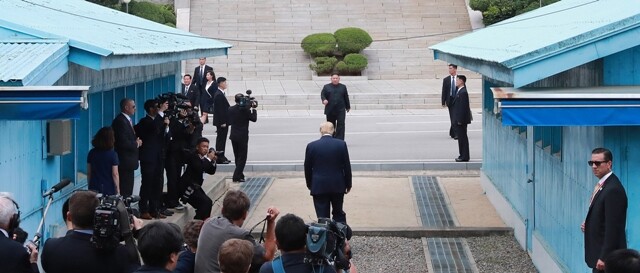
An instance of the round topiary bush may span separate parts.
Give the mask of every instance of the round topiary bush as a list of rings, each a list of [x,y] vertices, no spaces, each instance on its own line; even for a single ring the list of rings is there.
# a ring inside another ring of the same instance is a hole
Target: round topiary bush
[[[336,39],[333,34],[329,33],[319,33],[313,34],[307,36],[302,40],[301,45],[302,49],[313,57],[326,56],[332,56],[334,51],[336,47]]]
[[[349,28],[344,28],[337,30],[334,34],[337,44],[338,50],[342,52],[343,54],[358,53],[367,47],[372,43],[372,39],[370,35],[365,31],[359,28],[351,27]]]
[[[314,57],[315,64],[311,64],[309,65],[310,69],[314,71],[319,75],[332,73],[334,67],[338,61],[336,57],[316,57],[315,59]]]
[[[345,56],[344,59],[336,64],[336,68],[339,74],[358,74],[367,67],[368,61],[366,57],[361,54],[353,53]]]

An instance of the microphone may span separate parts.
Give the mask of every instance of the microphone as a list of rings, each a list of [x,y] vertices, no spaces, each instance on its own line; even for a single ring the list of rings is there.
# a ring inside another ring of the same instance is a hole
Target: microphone
[[[59,182],[59,183],[55,185],[49,190],[43,194],[43,197],[46,197],[52,195],[52,194],[57,192],[71,183],[71,180],[67,178],[63,179]]]

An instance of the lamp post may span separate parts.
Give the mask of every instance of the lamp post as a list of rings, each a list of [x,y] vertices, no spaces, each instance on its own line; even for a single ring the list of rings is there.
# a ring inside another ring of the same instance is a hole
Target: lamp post
[[[129,13],[129,2],[130,4],[131,0],[123,0],[123,1],[126,5],[126,12]]]

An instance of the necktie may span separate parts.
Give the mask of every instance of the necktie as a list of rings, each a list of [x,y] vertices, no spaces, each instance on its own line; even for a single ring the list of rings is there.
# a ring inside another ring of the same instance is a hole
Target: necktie
[[[456,91],[455,76],[451,76],[451,92],[450,96],[453,97],[455,96]]]
[[[190,86],[185,86],[184,93],[184,95],[187,95],[189,87]]]
[[[601,183],[597,183],[595,186],[593,191],[592,194],[590,201],[590,207],[592,203],[594,198],[598,191],[602,188],[600,184]]]
[[[203,82],[206,77],[205,78],[204,72],[204,68],[205,67],[201,66],[200,77],[200,81]]]

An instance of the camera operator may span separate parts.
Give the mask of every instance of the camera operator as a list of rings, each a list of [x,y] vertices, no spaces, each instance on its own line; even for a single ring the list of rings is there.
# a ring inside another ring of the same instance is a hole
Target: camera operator
[[[180,188],[179,192],[182,193],[182,201],[191,205],[197,210],[194,219],[204,220],[210,217],[213,203],[211,199],[206,194],[202,189],[202,185],[204,180],[203,173],[207,173],[211,175],[215,174],[217,165],[216,164],[216,155],[215,150],[209,150],[209,140],[206,138],[200,138],[197,143],[195,152],[188,155],[185,161],[187,165],[186,169],[180,180],[179,184]]]
[[[235,105],[229,108],[228,113],[228,123],[231,127],[230,134],[235,160],[235,168],[232,180],[234,182],[245,182],[245,177],[243,172],[247,159],[249,135],[249,121],[256,122],[257,120],[256,102],[252,100],[248,100],[248,96],[239,93],[235,95]]]
[[[30,255],[23,245],[13,240],[11,236],[16,228],[18,228],[20,220],[20,214],[18,204],[6,193],[0,193],[0,269],[3,272],[38,272],[37,262],[38,256],[38,251],[33,244],[27,245],[31,253]]]
[[[179,204],[178,199],[180,194],[178,190],[179,179],[182,173],[182,169],[186,150],[194,146],[190,145],[191,139],[195,129],[195,125],[190,120],[186,109],[181,109],[177,116],[171,116],[170,118],[168,138],[166,144],[167,155],[165,158],[165,162],[164,166],[166,171],[167,183],[167,193],[165,202],[166,208],[180,209],[184,208]],[[196,118],[199,122],[199,118],[196,115]]]
[[[95,273],[102,272],[107,273],[132,272],[139,267],[139,260],[135,251],[135,246],[129,245],[120,245],[111,250],[98,249],[91,241],[92,236],[94,232],[94,221],[97,208],[100,202],[95,192],[89,191],[77,191],[69,198],[69,211],[66,218],[71,220],[73,229],[67,233],[65,237],[48,239],[45,243],[42,253],[41,261],[42,267],[47,273],[76,273],[90,272]],[[141,224],[139,219],[134,225],[137,229]]]

